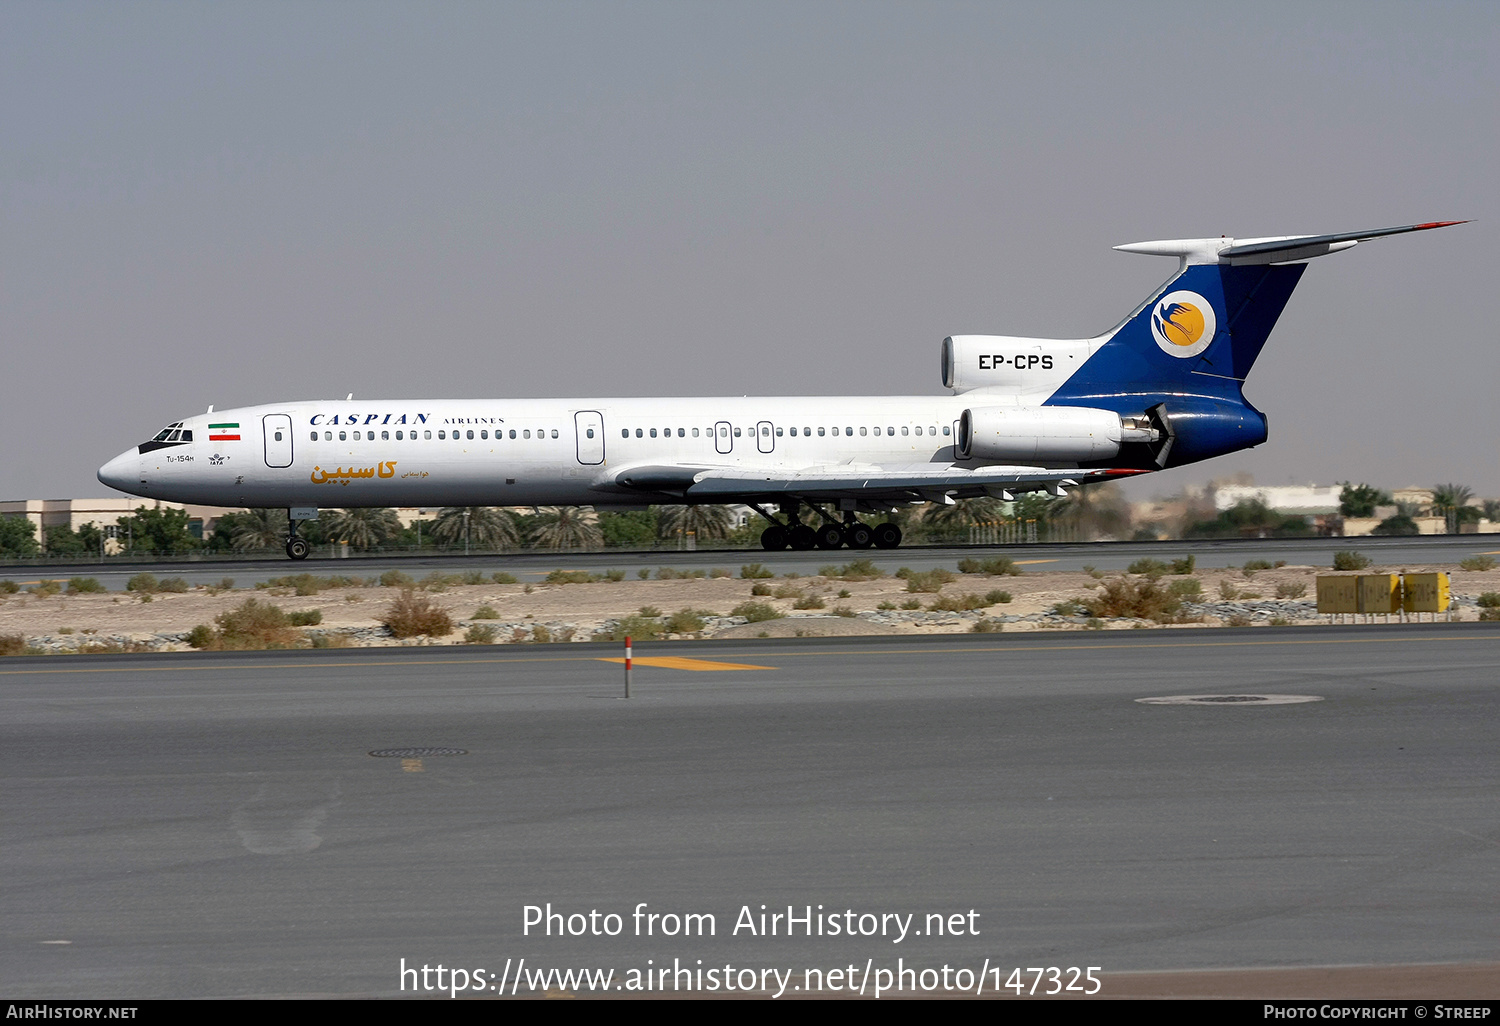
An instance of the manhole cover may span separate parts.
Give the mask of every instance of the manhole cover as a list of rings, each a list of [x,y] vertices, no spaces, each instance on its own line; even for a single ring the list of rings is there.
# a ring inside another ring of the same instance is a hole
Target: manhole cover
[[[1200,704],[1219,705],[1278,705],[1314,702],[1323,700],[1321,696],[1304,695],[1240,694],[1226,695],[1185,695],[1141,698],[1134,700],[1140,704],[1171,705]]]
[[[379,758],[399,758],[406,759],[463,755],[469,753],[465,749],[449,747],[404,747],[370,751],[368,755]]]

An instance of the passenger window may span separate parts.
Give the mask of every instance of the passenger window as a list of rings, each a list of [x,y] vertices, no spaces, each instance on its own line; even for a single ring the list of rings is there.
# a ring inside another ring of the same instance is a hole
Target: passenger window
[[[274,441],[282,441],[282,431],[278,430],[274,432]]]
[[[686,433],[685,429],[681,428],[677,428],[677,434],[679,438],[685,437]]]
[[[867,436],[867,429],[862,426],[859,430],[860,436]]]
[[[586,437],[592,439],[594,436],[594,429],[591,427],[586,429]]]
[[[423,435],[424,439],[429,440],[432,438],[432,434],[431,430],[424,430]]]
[[[555,429],[551,429],[551,437],[555,439],[559,437],[558,429],[554,428]]]
[[[355,430],[352,434],[353,436],[353,440],[361,440],[361,433],[359,430]]]
[[[846,426],[845,431],[845,435],[852,437],[854,432],[852,427]]]
[[[446,434],[444,430],[438,430],[438,440],[446,440]]]
[[[316,431],[312,431],[310,435],[310,441],[318,441],[318,435]]]
[[[403,434],[402,430],[397,430],[395,437],[396,437],[396,440],[403,440]]]
[[[937,433],[937,428],[929,425],[929,434],[935,436]]]
[[[945,436],[950,434],[950,425],[944,425],[943,429],[943,433]]]
[[[655,438],[657,437],[657,429],[653,427],[653,428],[649,429],[649,433],[650,437]]]
[[[735,437],[741,437],[743,431],[738,427],[733,428],[733,433]]]
[[[903,436],[907,436],[909,433],[909,427],[903,425],[901,432]]]
[[[488,439],[488,433],[486,429],[482,429],[480,432],[480,439]]]
[[[923,430],[921,426],[915,426],[915,434],[919,436],[923,434]]]
[[[692,437],[696,438],[700,437],[699,429],[695,427],[692,430]]]
[[[825,428],[821,427],[818,430],[818,435],[821,437],[825,436]]]
[[[629,429],[622,429],[622,438],[629,438]]]
[[[720,437],[728,437],[728,427],[724,427],[719,429]],[[737,430],[735,434],[738,434]]]
[[[643,429],[637,428],[635,431],[635,435],[638,439],[644,437]]]
[[[524,439],[530,439],[531,435],[530,429],[524,429],[522,433]]]
[[[325,441],[332,441],[332,431],[325,431],[323,436]]]
[[[339,441],[347,441],[347,433],[341,430],[339,433]]]
[[[470,440],[474,439],[474,433],[472,429],[468,429],[466,432],[466,437]]]
[[[515,429],[510,429],[508,433],[510,439],[514,439],[517,437],[517,433]]]

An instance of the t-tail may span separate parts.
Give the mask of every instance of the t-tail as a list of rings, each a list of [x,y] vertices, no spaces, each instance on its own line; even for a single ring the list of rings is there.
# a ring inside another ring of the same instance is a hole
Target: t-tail
[[[1120,251],[1179,258],[1179,272],[1111,332],[1087,340],[1057,341],[986,336],[952,336],[944,345],[944,382],[957,391],[1008,392],[1046,407],[1106,410],[1120,414],[1123,426],[1121,451],[1108,461],[1080,464],[1153,469],[1182,465],[1258,445],[1267,439],[1267,418],[1244,398],[1242,386],[1311,258],[1345,250],[1369,239],[1465,223],[1445,221],[1331,235],[1240,239],[1226,238],[1169,240],[1117,246]]]

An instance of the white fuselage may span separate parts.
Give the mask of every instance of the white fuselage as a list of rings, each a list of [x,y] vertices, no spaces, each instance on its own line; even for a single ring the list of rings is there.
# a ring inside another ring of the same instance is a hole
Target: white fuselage
[[[955,422],[973,396],[885,396],[881,397],[791,397],[314,401],[276,404],[209,413],[182,420],[177,434],[191,433],[191,440],[149,443],[121,454],[100,470],[100,480],[121,490],[150,498],[225,506],[322,507],[477,505],[640,505],[642,492],[616,486],[618,475],[632,466],[756,469],[879,466],[985,466],[984,460],[957,460],[954,452]]]

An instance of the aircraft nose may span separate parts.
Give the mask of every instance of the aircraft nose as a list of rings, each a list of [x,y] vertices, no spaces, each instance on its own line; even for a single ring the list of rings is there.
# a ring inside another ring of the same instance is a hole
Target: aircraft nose
[[[97,475],[99,480],[104,484],[119,491],[132,492],[132,486],[139,487],[140,480],[139,469],[140,458],[138,450],[133,448],[115,457],[99,469]]]

